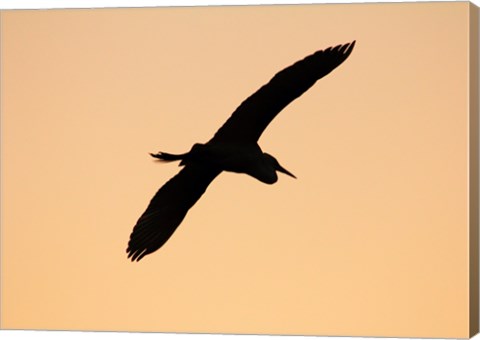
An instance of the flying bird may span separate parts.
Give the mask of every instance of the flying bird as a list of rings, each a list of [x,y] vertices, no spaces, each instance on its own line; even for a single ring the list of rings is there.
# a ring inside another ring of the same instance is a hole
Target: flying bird
[[[164,162],[180,161],[181,171],[162,186],[151,200],[146,210],[138,220],[132,231],[126,252],[132,261],[138,261],[163,246],[181,223],[188,211],[204,193],[210,183],[223,171],[247,174],[266,184],[274,184],[278,179],[276,171],[295,178],[293,174],[284,168],[272,155],[263,152],[257,142],[264,130],[280,111],[314,85],[316,81],[328,74],[347,59],[354,47],[355,41],[318,51],[277,73],[270,81],[241,103],[225,123],[206,144],[195,143],[189,152],[181,154],[173,154],[161,152],[150,156]]]

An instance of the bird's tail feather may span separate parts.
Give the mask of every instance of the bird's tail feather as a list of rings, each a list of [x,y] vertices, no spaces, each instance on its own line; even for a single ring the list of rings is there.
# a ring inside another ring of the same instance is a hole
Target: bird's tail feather
[[[159,152],[156,154],[150,153],[151,156],[163,162],[170,162],[174,161],[183,160],[184,158],[187,154],[171,154],[163,152]]]

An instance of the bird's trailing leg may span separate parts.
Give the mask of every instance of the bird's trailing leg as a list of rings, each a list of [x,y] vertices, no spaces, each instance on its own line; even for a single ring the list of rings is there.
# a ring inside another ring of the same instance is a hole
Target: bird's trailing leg
[[[150,153],[150,155],[160,161],[165,162],[169,162],[176,161],[184,159],[184,157],[188,154],[171,154],[163,152],[159,152],[156,154]]]

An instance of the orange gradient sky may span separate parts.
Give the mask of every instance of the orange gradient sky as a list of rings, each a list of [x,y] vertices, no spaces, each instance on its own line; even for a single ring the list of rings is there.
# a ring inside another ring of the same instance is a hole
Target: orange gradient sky
[[[468,337],[468,63],[469,3],[443,3],[123,9],[1,11],[2,261],[1,323],[3,328],[346,335],[438,337]],[[163,248],[136,264],[127,260],[125,250],[131,229],[157,189],[180,169],[174,165],[153,163],[147,152],[186,152],[194,142],[206,142],[241,102],[283,68],[317,50],[356,39],[357,45],[348,60],[288,107],[269,125],[259,144],[299,178],[282,177],[271,187],[244,175],[225,173],[216,179]]]

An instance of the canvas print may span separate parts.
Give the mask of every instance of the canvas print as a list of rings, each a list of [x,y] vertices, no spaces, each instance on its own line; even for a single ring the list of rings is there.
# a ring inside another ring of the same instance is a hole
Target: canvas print
[[[0,12],[1,38],[1,329],[17,329],[293,335],[468,338],[478,333],[478,8],[468,2],[423,3],[177,7],[70,10],[5,10]]]

